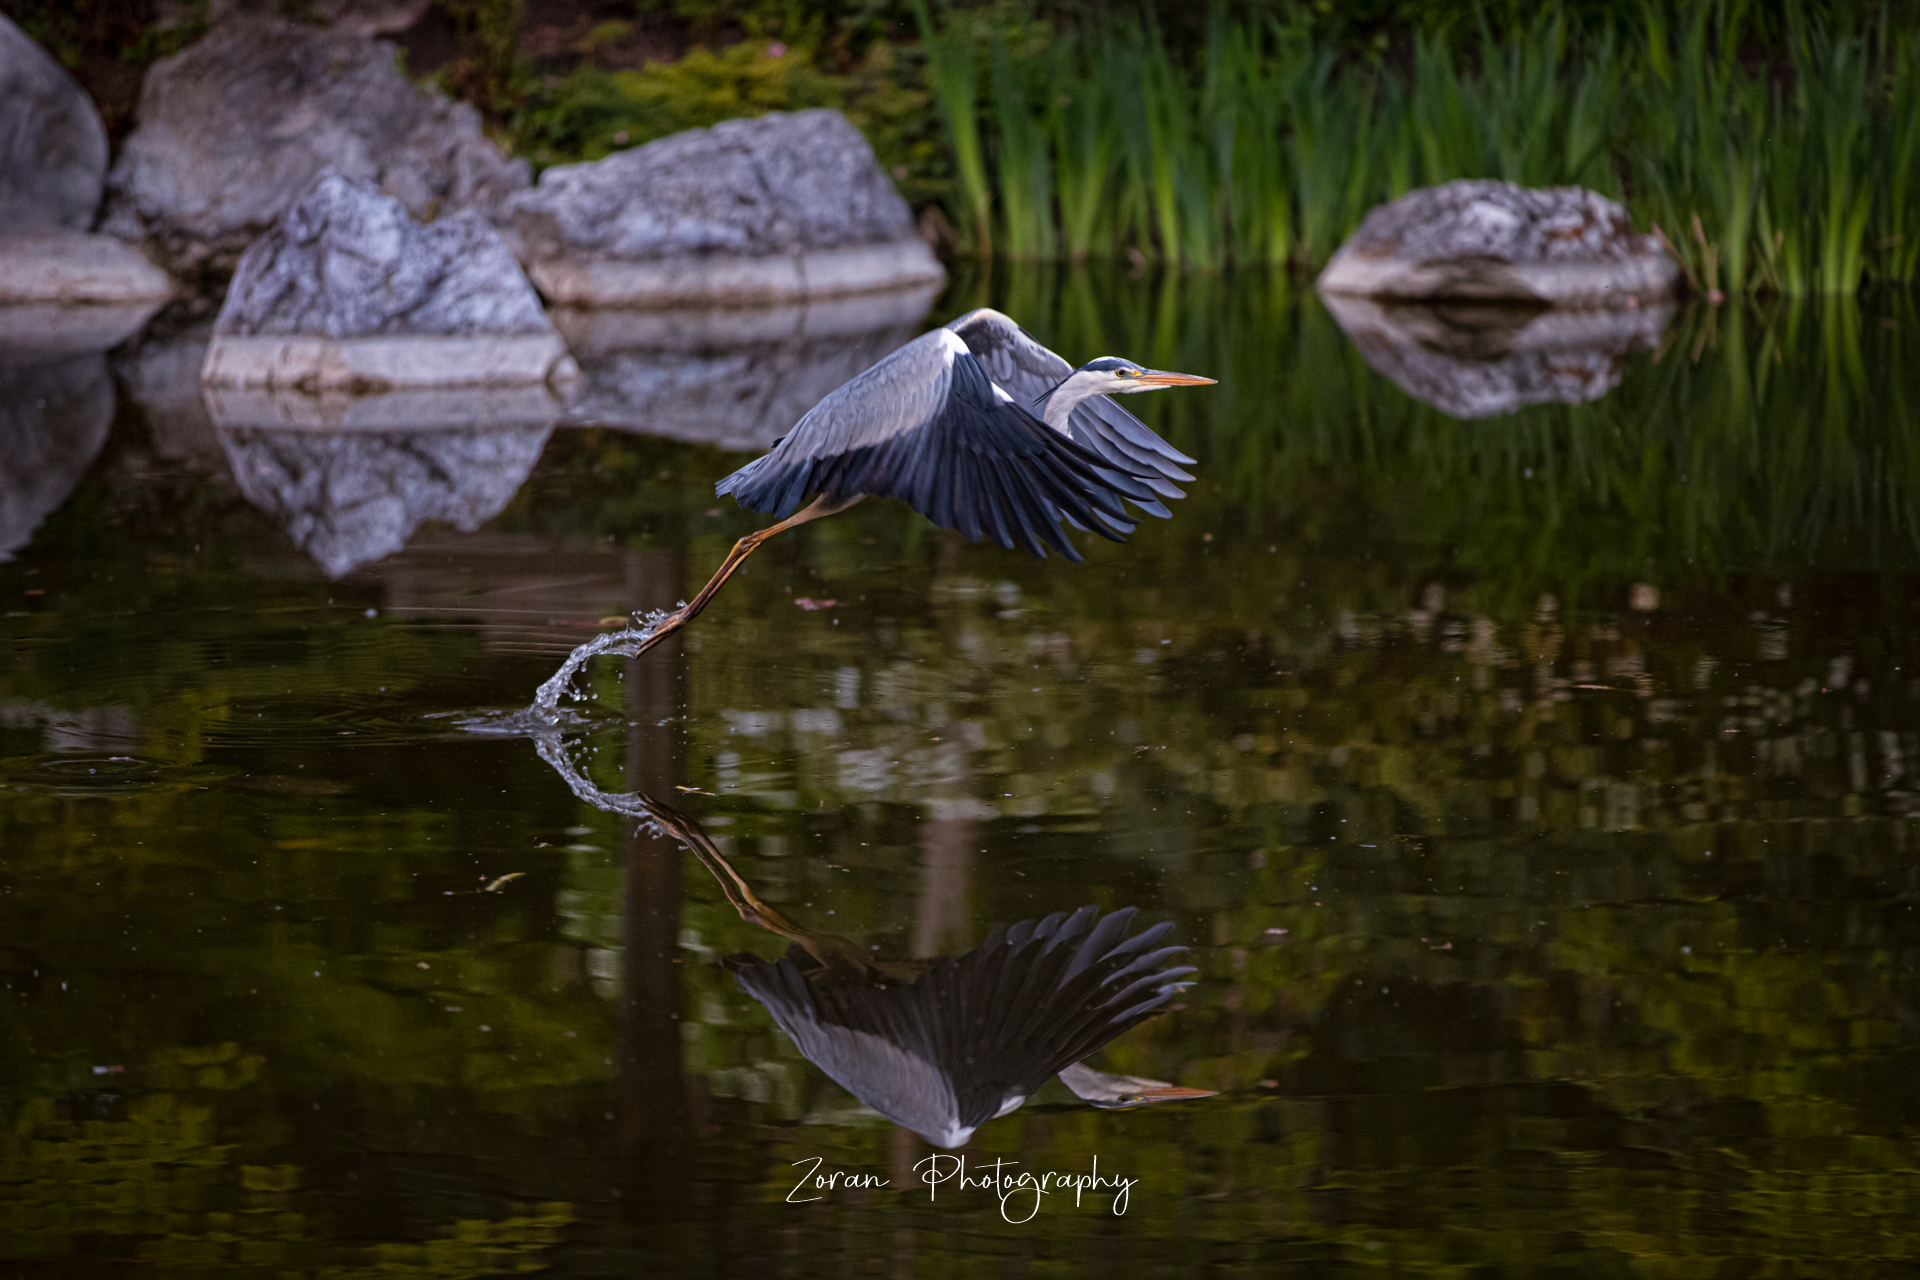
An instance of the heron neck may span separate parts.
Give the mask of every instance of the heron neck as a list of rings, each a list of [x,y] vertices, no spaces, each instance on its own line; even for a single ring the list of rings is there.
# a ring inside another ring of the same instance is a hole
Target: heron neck
[[[1097,393],[1093,378],[1077,374],[1068,379],[1051,393],[1044,404],[1042,417],[1047,426],[1064,434],[1068,434],[1068,418],[1078,405]]]

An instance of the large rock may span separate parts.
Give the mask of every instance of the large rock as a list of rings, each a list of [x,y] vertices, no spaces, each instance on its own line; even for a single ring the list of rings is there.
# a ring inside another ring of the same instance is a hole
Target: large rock
[[[1410,395],[1456,418],[1471,419],[1502,415],[1539,402],[1581,404],[1601,397],[1621,382],[1634,351],[1655,349],[1674,311],[1669,303],[1630,309],[1567,310],[1473,304],[1380,303],[1376,300],[1328,295],[1326,305],[1371,366]]]
[[[172,295],[173,285],[169,275],[148,261],[137,248],[108,236],[87,234],[59,228],[43,228],[12,235],[0,230],[0,305],[37,304],[78,308],[104,309],[101,304],[128,305],[146,304],[148,314]]]
[[[471,207],[487,214],[530,180],[526,162],[508,160],[483,136],[475,110],[410,84],[397,68],[393,45],[362,36],[274,23],[236,22],[153,66],[147,74],[135,129],[110,175],[105,231],[144,245],[169,269],[186,274],[206,267],[223,272],[325,170],[377,184],[418,218]]]
[[[108,139],[98,113],[78,83],[12,21],[0,15],[0,228],[10,234],[34,228],[64,228],[82,233],[91,229],[100,205],[108,160]]]
[[[733,121],[672,136],[595,162],[547,169],[536,188],[513,195],[506,203],[505,221],[536,284],[554,302],[590,306],[662,306],[777,302],[937,283],[945,274],[916,232],[910,209],[878,166],[865,140],[837,111],[819,110]]]
[[[582,372],[569,398],[564,421],[696,442],[733,450],[765,450],[826,395],[916,335],[939,286],[928,287],[770,307],[662,311],[558,309],[553,316]]]
[[[322,177],[241,259],[220,314],[201,379],[207,386],[376,389],[380,387],[536,384],[571,368],[562,342],[505,242],[487,221],[472,211],[455,212],[424,226],[412,220],[400,202],[367,183],[331,174]]]
[[[100,206],[108,159],[108,138],[97,111],[80,86],[36,43],[4,16],[0,16],[0,304],[160,303],[172,289],[168,278],[135,250],[114,240],[88,234]]]
[[[1626,307],[1670,296],[1680,275],[1677,266],[1656,237],[1634,234],[1625,208],[1581,187],[1530,189],[1499,181],[1463,180],[1416,191],[1372,211],[1331,260],[1318,281],[1321,292],[1415,300],[1479,300],[1581,307]]]

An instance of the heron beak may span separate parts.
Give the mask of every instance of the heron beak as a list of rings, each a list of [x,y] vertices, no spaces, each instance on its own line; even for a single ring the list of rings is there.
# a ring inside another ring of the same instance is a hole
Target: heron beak
[[[1149,370],[1136,376],[1134,381],[1143,385],[1159,387],[1215,385],[1216,380],[1195,375],[1167,371]]]

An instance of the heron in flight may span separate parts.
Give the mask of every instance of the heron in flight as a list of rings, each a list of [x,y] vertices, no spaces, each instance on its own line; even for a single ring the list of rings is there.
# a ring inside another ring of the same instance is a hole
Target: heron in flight
[[[1122,501],[1163,519],[1170,514],[1163,501],[1185,496],[1175,483],[1194,478],[1180,468],[1195,461],[1174,449],[1110,397],[1178,386],[1210,385],[1213,378],[1148,369],[1118,357],[1100,357],[1075,370],[1002,313],[980,308],[910,342],[825,397],[763,456],[718,482],[717,493],[730,494],[744,507],[778,517],[778,523],[742,537],[694,599],[658,622],[631,653],[643,652],[693,620],[752,552],[778,532],[845,510],[868,495],[898,498],[940,527],[1045,557],[1050,546],[1075,562],[1081,559],[1059,522],[1121,542],[1138,524]]]

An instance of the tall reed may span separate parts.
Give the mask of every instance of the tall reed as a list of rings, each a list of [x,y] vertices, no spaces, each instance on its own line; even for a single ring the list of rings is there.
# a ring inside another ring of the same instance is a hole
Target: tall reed
[[[930,83],[949,130],[958,182],[951,213],[982,254],[1043,259],[1132,254],[1198,271],[1253,264],[1315,265],[1325,260],[1371,207],[1421,184],[1494,177],[1528,185],[1580,184],[1626,202],[1640,225],[1657,227],[1701,292],[1801,294],[1854,292],[1869,281],[1912,283],[1920,274],[1920,36],[1882,23],[1824,26],[1800,0],[1759,11],[1741,0],[1696,4],[1671,23],[1660,5],[1603,30],[1577,30],[1559,3],[1542,6],[1527,22],[1417,38],[1406,70],[1348,59],[1277,21],[1214,12],[1202,47],[1182,61],[1152,28],[1121,18],[1086,32],[990,37],[977,17],[958,11],[924,24]],[[1782,50],[1774,66],[1748,66],[1738,55],[1745,42]]]
[[[980,257],[993,255],[990,222],[993,184],[988,175],[977,111],[976,68],[976,38],[972,20],[964,14],[951,16],[945,25],[936,30],[922,0],[914,0],[932,93],[945,120],[961,197],[949,210],[959,228],[973,236]]]

